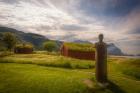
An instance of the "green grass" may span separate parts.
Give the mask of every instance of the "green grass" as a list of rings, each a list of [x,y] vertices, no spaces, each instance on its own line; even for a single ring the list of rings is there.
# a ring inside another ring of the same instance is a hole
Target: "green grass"
[[[94,68],[94,66],[95,62],[93,61],[82,60],[69,58],[66,58],[62,56],[58,55],[50,55],[52,54],[48,55],[43,53],[44,54],[39,53],[41,54],[17,54],[8,56],[1,58],[1,62],[6,63],[16,63],[29,64],[33,64],[45,66],[58,67],[73,69],[85,69]]]
[[[86,44],[82,43],[84,44],[74,43],[65,43],[63,44],[71,50],[80,51],[86,52],[90,52],[93,51],[94,53],[95,49],[95,45],[91,44]]]
[[[110,84],[107,88],[103,88],[97,85],[94,73],[95,71],[94,65],[94,61],[90,61],[82,60],[67,58],[54,54],[38,53],[36,54],[18,54],[10,55],[0,58],[0,93],[140,93],[140,80],[139,76],[140,70],[139,65],[140,67],[140,59],[117,58],[111,57],[108,58],[108,76]],[[90,68],[89,65],[93,67]],[[87,82],[85,84],[85,81],[89,81]]]
[[[92,76],[89,74],[76,71],[67,69],[53,68],[39,66],[27,64],[20,64],[0,63],[0,93],[89,93],[88,89],[87,88],[84,84],[83,82],[84,80],[89,78],[89,80]]]
[[[22,49],[26,48],[29,49],[33,49],[33,45],[29,44],[18,44],[14,47],[17,49]]]
[[[120,87],[120,89],[124,90],[125,92],[126,93],[140,93],[140,88],[139,90],[140,84],[140,78],[138,79],[139,78],[135,79],[137,78],[133,75],[131,74],[136,74],[135,70],[136,72],[137,70],[137,74],[138,76],[140,72],[140,68],[137,66],[140,65],[140,59],[136,59],[122,58],[110,58],[109,61],[108,67],[109,75],[109,79],[115,83],[113,84],[115,84]],[[128,73],[132,73],[130,74],[128,74],[124,73],[124,71]],[[131,62],[132,62],[133,62],[132,64]],[[131,64],[130,66],[130,62]]]
[[[140,65],[140,60],[138,59],[128,59],[124,60],[124,61],[120,63],[122,69],[122,73],[131,77],[135,79],[140,80],[140,67],[139,69]]]
[[[3,57],[15,54],[13,52],[5,51],[2,52],[0,52],[0,58]]]

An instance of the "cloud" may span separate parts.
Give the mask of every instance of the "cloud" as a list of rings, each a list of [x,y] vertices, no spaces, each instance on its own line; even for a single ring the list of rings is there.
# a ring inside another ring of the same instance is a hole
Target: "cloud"
[[[118,43],[119,47],[123,50],[123,52],[130,54],[133,54],[131,53],[135,54],[139,54],[140,46],[139,48],[140,44],[140,39],[138,40],[139,39],[135,39],[131,40],[133,39],[129,40],[130,39],[126,40],[125,40]],[[127,51],[128,52],[126,52],[126,51]]]
[[[122,26],[123,25],[122,29],[125,30],[122,32],[126,33],[130,33],[130,31],[133,32],[134,30],[138,30],[140,25],[140,17],[139,19],[140,15],[140,9],[138,8],[134,10],[121,21]]]
[[[0,0],[0,2],[3,2],[12,4],[17,2],[19,0]]]
[[[1,15],[0,19],[2,23],[0,24],[7,24],[12,23],[16,25],[17,26],[24,26],[25,28],[34,27],[36,28],[37,27],[40,25],[41,27],[38,28],[42,28],[42,25],[44,25],[48,27],[52,27],[56,26],[55,27],[59,24],[63,24],[64,22],[68,23],[72,23],[75,22],[75,19],[60,10],[59,10],[51,5],[50,5],[45,8],[36,6],[36,5],[33,4],[35,3],[29,3],[21,1],[19,2],[18,3],[14,5],[10,4],[6,4],[2,2],[0,2],[0,8],[1,6],[0,11]],[[4,18],[6,19],[3,19]]]

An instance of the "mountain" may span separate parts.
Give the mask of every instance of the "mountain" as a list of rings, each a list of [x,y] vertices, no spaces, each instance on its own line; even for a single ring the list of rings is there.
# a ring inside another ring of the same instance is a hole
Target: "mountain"
[[[77,43],[82,43],[93,44],[91,42],[87,41],[80,40],[76,40],[72,42]]]
[[[118,48],[115,44],[111,43],[107,45],[107,50],[109,55],[120,55],[118,56],[123,55],[125,54],[121,51],[122,50]]]
[[[2,33],[9,32],[14,33],[18,39],[19,40],[23,42],[27,42],[32,43],[35,47],[36,49],[40,49],[43,42],[45,41],[49,41],[49,39],[41,35],[36,34],[32,33],[25,33],[21,31],[16,30],[16,29],[5,27],[0,27],[0,37],[2,37]]]

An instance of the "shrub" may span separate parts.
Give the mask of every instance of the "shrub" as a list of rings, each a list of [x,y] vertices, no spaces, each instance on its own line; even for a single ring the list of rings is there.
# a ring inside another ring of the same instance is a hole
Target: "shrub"
[[[10,55],[14,54],[13,53],[8,51],[2,51],[4,52],[0,52],[0,57],[4,57]]]
[[[50,52],[55,51],[57,50],[57,46],[56,42],[52,41],[46,41],[48,42],[44,42],[43,45],[44,49]]]

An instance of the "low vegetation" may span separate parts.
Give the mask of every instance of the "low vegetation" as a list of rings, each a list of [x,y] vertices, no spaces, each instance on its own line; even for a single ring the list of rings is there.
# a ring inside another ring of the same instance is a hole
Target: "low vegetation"
[[[54,41],[47,41],[43,43],[44,50],[46,50],[50,52],[55,51],[57,51],[57,43]]]
[[[66,58],[62,56],[61,56],[58,54],[45,52],[41,53],[42,52],[38,53],[26,55],[26,54],[19,55],[17,54],[11,55],[0,59],[2,60],[0,62],[7,63],[15,63],[30,64],[35,64],[44,66],[59,67],[66,68],[77,69],[75,68],[83,69],[94,68],[94,63],[95,63],[94,61],[78,60],[79,59]]]
[[[0,93],[90,93],[86,86],[82,81],[85,79],[91,78],[91,75],[87,73],[83,73],[78,71],[75,71],[67,69],[55,68],[39,66],[26,64],[22,65],[23,64],[11,64],[9,63],[5,64],[1,64],[0,62]]]
[[[33,45],[29,44],[18,44],[14,47],[19,49],[26,48],[33,49]]]
[[[140,67],[139,69],[140,65],[140,60],[138,59],[128,59],[123,62],[121,62],[122,69],[122,73],[131,77],[132,77],[137,80],[140,80]]]
[[[11,55],[15,54],[13,52],[5,51],[1,51],[0,54],[0,58]]]
[[[91,44],[87,44],[83,43],[84,44],[76,43],[64,43],[64,46],[68,47],[70,50],[83,51],[83,52],[86,51],[84,52],[89,51],[95,51],[95,45]]]

